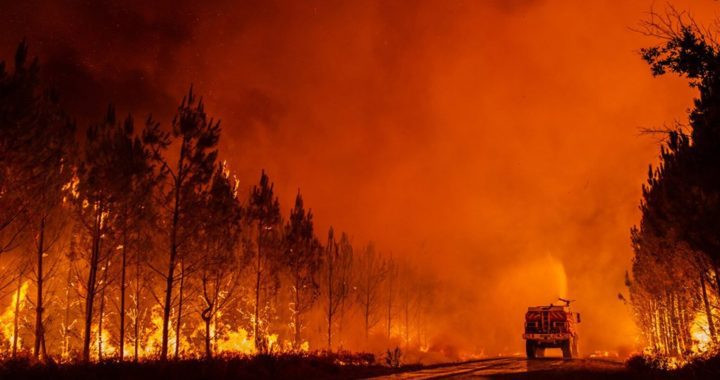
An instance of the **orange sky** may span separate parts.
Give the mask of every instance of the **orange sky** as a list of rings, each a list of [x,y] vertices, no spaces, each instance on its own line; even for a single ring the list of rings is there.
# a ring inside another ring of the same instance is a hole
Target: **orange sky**
[[[657,42],[631,30],[650,8],[651,1],[494,1],[346,2],[297,1],[206,5],[177,1],[151,8],[141,3],[101,7],[16,5],[0,19],[13,30],[0,38],[4,58],[24,35],[41,58],[60,65],[49,75],[74,94],[102,94],[80,98],[88,102],[114,101],[119,109],[142,113],[152,110],[164,121],[191,82],[205,96],[208,111],[224,121],[221,154],[249,188],[266,168],[287,210],[298,188],[314,211],[321,236],[330,224],[353,235],[357,244],[374,239],[380,250],[408,258],[436,272],[448,297],[437,330],[458,344],[492,353],[521,351],[522,318],[526,305],[546,303],[563,294],[575,299],[583,317],[583,350],[613,350],[633,343],[635,334],[627,307],[617,300],[631,256],[629,228],[639,220],[640,186],[658,153],[658,138],[640,134],[640,129],[684,119],[694,93],[678,78],[652,78],[637,49]],[[688,9],[701,21],[714,17],[720,8],[714,0],[673,2],[679,9]],[[89,78],[93,86],[75,84]]]

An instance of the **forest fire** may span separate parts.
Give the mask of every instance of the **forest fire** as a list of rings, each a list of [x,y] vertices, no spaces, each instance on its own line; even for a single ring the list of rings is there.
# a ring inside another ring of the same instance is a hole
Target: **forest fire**
[[[19,313],[25,309],[26,297],[29,285],[29,280],[22,283],[23,284],[18,283],[18,287],[16,291],[12,296],[12,303],[0,315],[0,328],[2,328],[3,347],[8,351],[14,352],[22,349],[23,345],[22,339],[18,333],[18,319]]]
[[[315,378],[332,377],[362,378],[437,365],[439,378],[460,370],[483,378],[492,366],[500,374],[575,368],[651,371],[691,371],[720,359],[720,39],[716,1],[675,0],[660,10],[633,2],[521,1],[325,1],[201,2],[186,0],[79,2],[10,2],[0,9],[0,164],[0,378],[15,366],[31,366],[33,371],[161,371],[210,377],[231,368],[235,377]],[[557,298],[566,305],[546,305]]]
[[[693,352],[697,354],[707,353],[712,348],[712,336],[710,335],[707,316],[699,312],[695,317],[691,325],[690,330],[693,341],[692,348]]]

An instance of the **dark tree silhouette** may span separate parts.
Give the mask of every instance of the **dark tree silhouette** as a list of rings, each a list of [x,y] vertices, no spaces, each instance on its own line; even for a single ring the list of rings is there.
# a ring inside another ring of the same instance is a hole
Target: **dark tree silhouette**
[[[216,147],[220,136],[220,123],[207,118],[202,100],[197,100],[191,89],[183,100],[172,123],[172,135],[180,146],[175,167],[171,168],[168,160],[159,155],[155,156],[162,160],[164,171],[169,179],[167,190],[167,198],[170,209],[167,225],[169,229],[169,254],[165,279],[165,289],[163,305],[163,320],[161,350],[160,354],[161,360],[167,360],[169,325],[176,266],[184,244],[188,243],[200,222],[194,215],[194,206],[198,206],[201,190],[209,183],[214,170],[217,153]],[[168,146],[168,142],[162,142],[162,146]],[[181,284],[185,279],[180,277]]]
[[[127,272],[129,259],[129,255],[132,250],[138,250],[145,241],[145,231],[152,227],[155,209],[152,195],[160,179],[155,175],[152,159],[153,147],[144,143],[140,136],[136,135],[133,118],[129,115],[122,125],[115,128],[113,146],[116,157],[115,166],[115,179],[111,184],[114,188],[117,222],[115,239],[119,244],[121,254],[119,288],[120,295],[119,316],[119,359],[123,361],[125,344]],[[151,133],[154,126],[153,120],[148,120],[147,134]]]
[[[325,248],[315,236],[313,216],[298,193],[286,224],[273,185],[264,171],[249,194],[238,195],[239,183],[224,164],[216,162],[220,125],[209,118],[192,90],[183,100],[168,132],[149,116],[140,131],[131,115],[119,121],[112,105],[99,122],[82,126],[81,136],[59,105],[58,97],[43,86],[37,61],[27,61],[27,44],[20,44],[11,70],[0,63],[0,287],[0,294],[13,302],[2,316],[7,325],[0,337],[3,358],[28,352],[43,360],[125,360],[131,343],[134,358],[167,358],[173,332],[175,357],[237,353],[293,351],[327,334],[328,350],[344,348],[343,333],[368,337],[373,326],[380,321],[382,302],[387,299],[388,330],[400,324],[395,321],[404,305],[407,343],[411,323],[420,342],[423,313],[430,313],[432,286],[425,276],[395,276],[406,263],[398,264],[398,272],[388,272],[387,260],[371,245],[356,258],[348,234],[337,237],[331,227]],[[681,333],[688,324],[687,310],[714,309],[712,257],[700,249],[700,239],[673,245],[653,234],[638,234],[645,260],[655,259],[657,245],[672,251],[672,263],[662,266],[664,276],[637,276],[634,295],[650,293],[647,283],[663,284],[662,292],[682,279],[670,269],[686,266],[700,275],[682,286],[703,291],[671,292],[663,305],[678,322],[665,324],[668,337],[678,341],[688,341]],[[357,309],[364,323],[344,324]],[[695,146],[677,134],[685,150]],[[665,227],[660,216],[648,221],[653,221]],[[30,286],[31,296],[22,295]]]
[[[273,186],[265,172],[262,171],[259,185],[254,186],[251,192],[247,214],[256,231],[254,270],[255,279],[254,284],[254,301],[253,333],[256,348],[261,352],[267,350],[267,342],[264,334],[260,327],[261,321],[261,292],[268,287],[274,288],[273,283],[277,281],[277,244],[279,240],[281,221],[279,201],[274,193]]]
[[[364,335],[367,343],[370,331],[377,323],[379,319],[377,312],[379,305],[381,293],[381,286],[386,275],[386,262],[377,252],[373,243],[369,243],[362,254],[357,261],[355,281],[355,287],[357,288],[356,297],[357,301],[360,306],[364,325]]]
[[[294,207],[291,211],[288,223],[285,228],[285,251],[282,258],[291,278],[293,299],[291,308],[292,312],[292,322],[294,329],[294,337],[293,342],[295,350],[299,348],[301,343],[301,333],[303,325],[302,315],[310,309],[318,296],[318,285],[315,277],[319,270],[322,259],[320,245],[315,236],[311,210],[305,211],[302,196],[298,191]]]
[[[342,307],[349,294],[351,287],[352,251],[352,247],[349,243],[347,235],[342,234],[340,244],[335,239],[333,227],[329,229],[327,242],[324,250],[323,273],[323,290],[325,294],[325,310],[327,326],[327,340],[328,350],[332,350],[333,342],[333,324],[338,313],[342,311]]]
[[[687,79],[691,87],[697,88],[699,93],[690,112],[688,128],[677,126],[667,132],[667,139],[661,148],[660,163],[656,168],[650,168],[641,203],[642,221],[631,231],[635,254],[632,279],[628,278],[633,306],[647,341],[659,352],[672,355],[685,353],[693,343],[689,333],[692,315],[701,311],[707,319],[709,334],[713,342],[717,342],[717,329],[708,295],[710,282],[715,283],[714,289],[720,296],[720,241],[717,233],[720,229],[720,53],[715,35],[700,27],[687,15],[670,8],[666,14],[651,13],[649,19],[642,24],[644,33],[662,39],[662,45],[641,49],[642,56],[656,76],[673,73]]]
[[[61,109],[53,92],[42,88],[38,78],[37,59],[28,65],[27,60],[28,46],[23,41],[16,51],[14,71],[9,75],[5,72],[4,63],[0,65],[0,160],[3,164],[0,169],[0,253],[10,250],[16,246],[22,233],[27,232],[31,237],[36,264],[33,277],[36,286],[35,311],[35,339],[33,353],[35,357],[46,357],[44,319],[45,304],[44,295],[45,284],[50,274],[45,265],[45,257],[60,237],[65,221],[65,214],[62,209],[66,186],[72,175],[73,164],[71,160],[74,147],[75,128]],[[17,276],[11,276],[10,282],[0,281],[0,286],[7,286]]]
[[[232,298],[237,289],[242,271],[242,255],[237,254],[241,243],[241,223],[242,209],[237,194],[237,183],[219,166],[214,176],[210,190],[206,197],[204,209],[208,216],[203,218],[205,223],[202,227],[201,241],[204,248],[200,265],[201,297],[204,303],[201,308],[200,316],[205,325],[205,337],[204,341],[206,358],[211,358],[213,354],[211,340],[211,324],[215,317]],[[218,326],[214,326],[217,335]]]
[[[90,236],[90,252],[87,258],[88,264],[88,272],[85,292],[85,319],[83,341],[83,361],[89,361],[93,314],[95,298],[99,290],[98,285],[98,272],[100,265],[108,260],[108,256],[112,251],[112,247],[108,248],[109,242],[103,243],[103,237],[109,236],[111,223],[109,219],[113,199],[112,184],[114,177],[115,162],[111,147],[113,143],[113,129],[115,125],[115,110],[110,106],[104,121],[88,128],[82,157],[78,167],[77,195],[76,202],[80,222],[84,225]]]

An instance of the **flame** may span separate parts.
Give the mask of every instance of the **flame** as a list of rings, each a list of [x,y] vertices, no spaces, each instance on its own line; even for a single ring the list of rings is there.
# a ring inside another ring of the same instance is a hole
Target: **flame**
[[[692,349],[694,353],[705,353],[711,348],[711,338],[709,331],[707,316],[703,313],[697,313],[691,325],[690,329],[693,342],[693,346]]]
[[[26,296],[29,285],[29,281],[26,281],[21,285],[19,293],[15,292],[14,291],[11,303],[0,316],[0,327],[2,332],[2,336],[10,346],[14,339],[14,321],[16,308],[20,311],[24,309],[26,301]],[[17,343],[19,350],[22,346],[22,341],[19,335],[18,337]]]
[[[231,331],[224,337],[218,340],[217,347],[217,351],[221,353],[236,353],[249,355],[255,353],[256,349],[254,339],[250,338],[248,332],[241,328],[235,331]]]
[[[279,334],[270,334],[267,338],[268,344],[268,348],[272,351],[278,349],[279,351],[280,347],[278,341],[279,336],[277,335]]]
[[[162,344],[162,333],[163,321],[162,310],[159,306],[153,307],[151,318],[151,329],[152,331],[148,337],[144,346],[140,344],[139,352],[139,356],[145,358],[157,355],[160,352]],[[173,324],[173,318],[171,318],[168,334],[168,353],[170,354],[174,353],[176,344],[175,327]],[[181,335],[179,352],[186,352],[190,351],[190,345],[186,338]]]
[[[148,337],[146,342],[144,346],[141,345],[139,354],[141,357],[145,357],[159,353],[161,347],[162,337],[162,333],[163,319],[159,307],[155,307],[152,311],[151,319],[152,333]]]
[[[91,329],[91,341],[94,342],[91,346],[91,354],[98,360],[98,348],[99,340],[102,339],[102,348],[103,358],[107,358],[115,356],[118,350],[118,348],[112,344],[110,332],[104,327],[99,335],[97,326],[93,326]]]
[[[255,345],[255,341],[247,329],[225,325],[216,326],[213,322],[210,332],[214,354],[249,355],[257,354],[258,350]],[[158,305],[152,309],[150,324],[144,334],[144,343],[139,344],[138,357],[145,359],[153,358],[160,353],[162,338],[162,310]],[[182,356],[204,354],[202,345],[198,346],[191,346],[188,337],[204,339],[204,324],[200,324],[186,337],[181,337],[179,350]],[[292,351],[292,345],[290,341],[285,341],[280,345],[278,334],[267,334],[267,348],[273,352]],[[168,353],[172,355],[175,349],[175,329],[172,325],[175,320],[171,319],[171,327],[168,332]],[[108,338],[103,330],[103,354],[108,357],[115,353],[117,349],[106,344]],[[125,355],[133,356],[134,350],[132,343],[125,346]],[[310,345],[308,341],[304,341],[300,346],[299,350],[305,352],[310,351]],[[218,311],[218,317],[222,314]]]
[[[78,190],[79,180],[78,176],[74,174],[70,181],[63,185],[62,190],[69,193],[73,200],[74,199],[78,199],[80,195]],[[69,201],[68,200],[67,196],[63,197],[63,201],[65,202]]]
[[[300,346],[299,350],[303,352],[308,352],[310,348],[309,343],[308,341],[304,341]]]

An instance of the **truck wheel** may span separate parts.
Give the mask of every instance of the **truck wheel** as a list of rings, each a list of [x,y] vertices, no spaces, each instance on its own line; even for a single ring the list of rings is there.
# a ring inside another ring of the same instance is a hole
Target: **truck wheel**
[[[572,357],[571,347],[570,340],[565,340],[564,342],[563,340],[561,347],[563,355],[563,359],[571,359]]]
[[[577,358],[579,357],[578,342],[578,336],[576,335],[572,340],[572,357]]]
[[[528,359],[534,359],[535,357],[536,348],[534,342],[530,340],[526,340],[526,355]]]

